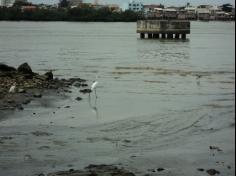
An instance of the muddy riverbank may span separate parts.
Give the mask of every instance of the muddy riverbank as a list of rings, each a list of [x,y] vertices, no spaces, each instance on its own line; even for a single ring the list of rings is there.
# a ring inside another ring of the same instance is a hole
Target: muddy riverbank
[[[51,96],[56,101],[61,100],[65,98],[69,99],[69,95],[65,94],[71,93],[71,89],[72,85],[78,88],[82,87],[79,92],[85,94],[91,92],[86,83],[86,80],[80,78],[62,79],[58,79],[53,77],[53,73],[51,71],[46,73],[42,75],[33,72],[30,66],[26,63],[25,63],[16,68],[4,64],[0,64],[0,121],[11,116],[14,110],[17,115],[17,111],[23,111],[26,106],[33,101],[40,101],[45,103],[43,104],[50,104],[47,99],[44,99],[44,97]],[[112,176],[116,175],[123,176],[135,176],[133,173],[128,171],[123,168],[119,168],[113,165],[90,165],[81,170],[75,170],[71,168],[67,171],[60,171],[52,173],[46,174],[49,176],[92,176],[104,176],[102,175]],[[5,145],[10,141],[16,141],[15,137],[11,136],[5,136],[1,131],[0,140],[0,153],[9,148]],[[35,131],[30,133],[36,138],[41,137],[51,136],[54,134],[46,131],[48,130],[43,130],[41,131]],[[32,155],[26,154],[24,157],[24,161],[29,161],[33,160]],[[38,150],[50,149],[50,146],[39,146]],[[42,172],[35,175],[42,176],[47,175]],[[76,100],[81,102],[82,98],[81,97],[77,97]],[[63,108],[69,109],[71,106],[66,106]],[[32,115],[37,115],[34,111]],[[67,165],[73,166],[71,163]],[[60,145],[60,142],[57,143]]]
[[[4,114],[4,111],[16,110],[23,110],[25,106],[33,100],[39,99],[50,94],[56,96],[65,96],[66,93],[71,93],[70,89],[73,84],[78,88],[83,87],[87,87],[86,80],[79,78],[62,79],[54,78],[52,71],[49,71],[42,75],[39,74],[32,71],[31,67],[26,63],[21,64],[17,69],[13,67],[0,63],[0,113]],[[87,89],[81,89],[82,92],[86,92]]]
[[[186,41],[164,40],[140,40],[135,31],[136,23],[78,23],[56,22],[0,22],[0,62],[13,66],[17,69],[23,62],[28,62],[33,71],[43,75],[52,69],[54,78],[67,79],[79,77],[88,79],[86,84],[91,85],[96,78],[99,83],[97,89],[97,98],[93,94],[84,94],[79,91],[88,87],[69,86],[69,92],[57,93],[57,89],[43,89],[42,98],[35,98],[28,104],[23,106],[24,110],[11,110],[10,115],[0,120],[0,176],[35,176],[53,174],[95,174],[91,170],[98,168],[107,168],[120,169],[138,176],[211,176],[235,176],[235,39],[235,23],[201,22],[191,22],[191,34]],[[79,96],[83,101],[75,100]],[[89,165],[94,167],[86,169]],[[45,95],[48,90],[49,94]]]

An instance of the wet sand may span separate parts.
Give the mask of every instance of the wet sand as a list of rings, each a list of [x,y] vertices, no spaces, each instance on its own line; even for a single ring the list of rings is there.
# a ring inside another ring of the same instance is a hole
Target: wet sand
[[[91,164],[95,164],[99,165],[103,164],[112,165],[126,170],[136,175],[161,175],[165,176],[170,175],[177,176],[198,175],[200,176],[211,175],[206,172],[212,169],[220,175],[234,175],[235,171],[234,162],[235,158],[233,154],[235,148],[234,144],[235,134],[234,112],[231,106],[226,113],[214,111],[218,107],[211,106],[207,106],[187,112],[176,111],[171,114],[157,114],[132,118],[109,123],[89,125],[84,126],[76,123],[77,116],[71,116],[67,113],[73,110],[75,104],[80,104],[87,103],[88,95],[81,95],[84,100],[78,102],[72,98],[73,92],[71,98],[59,99],[56,95],[41,98],[41,103],[47,103],[46,107],[38,106],[40,102],[33,102],[26,106],[24,111],[18,111],[10,115],[8,119],[1,122],[0,135],[0,144],[1,175],[7,176],[14,175],[18,176],[47,174],[60,171],[68,171],[63,173],[68,176],[72,173],[87,173],[82,169]],[[59,123],[61,115],[64,117],[64,125]],[[181,121],[173,121],[177,117],[181,117]],[[195,114],[194,118],[188,119],[192,114]],[[184,127],[180,122],[185,121]]]
[[[55,176],[60,175],[68,176],[81,175],[115,175],[136,175],[140,176],[149,175],[177,176],[202,175],[222,175],[233,176],[235,172],[235,120],[234,116],[235,112],[233,94],[231,89],[234,82],[232,78],[232,72],[195,72],[176,70],[161,71],[157,68],[125,67],[115,69],[128,74],[126,70],[136,70],[143,73],[158,71],[161,76],[163,71],[168,75],[177,75],[194,79],[200,88],[203,84],[219,84],[226,89],[221,89],[223,93],[218,93],[216,98],[210,101],[201,102],[201,104],[187,109],[176,109],[154,113],[144,113],[147,115],[132,116],[115,120],[102,119],[99,110],[99,102],[104,99],[108,99],[112,95],[102,91],[103,85],[98,88],[99,93],[97,99],[94,93],[88,94],[83,93],[84,88],[80,82],[78,87],[72,82],[79,79],[71,79],[64,90],[62,85],[55,89],[27,89],[27,94],[7,94],[2,102],[11,98],[15,103],[25,97],[34,97],[35,92],[41,90],[42,97],[32,99],[26,104],[21,103],[22,108],[13,108],[1,109],[0,140],[0,175],[8,176],[43,175]],[[140,80],[145,84],[154,85],[152,84],[166,85],[169,81],[147,80]],[[85,119],[79,114],[88,107],[92,114],[90,118]],[[202,93],[197,96],[206,96]],[[218,78],[224,77],[224,81]],[[190,95],[183,93],[185,97]],[[180,93],[172,96],[180,96]],[[197,83],[200,78],[200,85]]]

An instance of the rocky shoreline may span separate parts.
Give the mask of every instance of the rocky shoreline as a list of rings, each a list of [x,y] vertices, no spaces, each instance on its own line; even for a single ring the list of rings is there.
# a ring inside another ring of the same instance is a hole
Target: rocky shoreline
[[[17,68],[12,67],[5,64],[0,64],[0,117],[2,118],[1,112],[12,110],[24,110],[24,106],[28,104],[33,100],[41,98],[44,96],[47,96],[47,93],[56,93],[56,96],[60,96],[62,94],[71,92],[70,89],[73,86],[80,88],[80,92],[83,94],[90,93],[91,91],[87,85],[86,80],[79,78],[61,79],[55,78],[51,71],[44,73],[46,74],[41,75],[32,71],[32,70],[28,63],[23,63]],[[87,176],[103,176],[104,174],[110,176],[114,175],[125,176],[136,176],[133,173],[128,171],[123,168],[119,168],[113,165],[90,165],[81,170],[77,170],[71,169],[67,171],[60,171],[52,173],[46,174],[49,176]],[[12,139],[12,137],[0,137],[0,144],[7,140]],[[36,136],[47,135],[48,133],[44,132],[40,132],[36,131],[38,132],[32,133]],[[82,98],[81,97],[77,97],[76,100],[81,102]],[[13,91],[10,90],[12,86],[16,86]],[[42,173],[37,176],[46,176]]]
[[[86,80],[80,78],[62,79],[54,78],[53,74],[51,71],[44,73],[46,74],[41,75],[32,71],[31,67],[26,63],[21,64],[18,68],[16,68],[0,63],[0,111],[7,110],[16,110],[14,109],[24,110],[23,105],[30,103],[34,99],[40,98],[45,95],[48,91],[52,90],[52,92],[56,92],[57,94],[64,93],[69,93],[70,91],[69,89],[73,84],[78,87],[85,87],[89,85],[85,84]],[[10,92],[10,89],[14,84],[15,86],[14,92]],[[80,91],[86,93],[87,93],[89,89],[84,89]]]

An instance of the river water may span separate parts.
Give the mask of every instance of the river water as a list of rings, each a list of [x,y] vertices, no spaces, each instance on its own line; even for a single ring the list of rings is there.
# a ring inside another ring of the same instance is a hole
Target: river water
[[[90,158],[96,163],[117,163],[122,161],[135,171],[143,173],[153,165],[161,164],[170,170],[164,174],[183,175],[198,175],[194,169],[186,169],[183,165],[187,165],[191,168],[199,162],[202,167],[211,166],[221,169],[224,174],[234,175],[235,169],[228,170],[220,165],[212,164],[218,161],[234,166],[234,140],[233,136],[235,120],[235,48],[235,23],[225,22],[191,22],[191,33],[186,40],[141,40],[136,33],[136,23],[89,23],[45,22],[0,22],[0,61],[15,66],[27,61],[34,71],[43,73],[47,70],[52,70],[57,77],[62,78],[79,77],[87,79],[90,85],[97,77],[98,84],[97,91],[98,99],[92,93],[90,101],[88,95],[81,95],[78,89],[74,87],[69,99],[56,102],[54,108],[44,107],[37,107],[38,103],[33,103],[22,112],[18,112],[11,117],[0,122],[0,128],[8,130],[10,134],[13,127],[19,128],[18,132],[26,128],[29,133],[35,128],[45,129],[51,122],[51,132],[63,138],[70,146],[60,146],[59,151],[68,152],[74,156],[62,163],[57,163],[59,168],[64,168],[66,164],[73,161],[79,167],[92,163]],[[210,155],[208,149],[209,145],[217,145],[224,149],[224,154],[218,154],[217,158],[212,161],[205,155]],[[32,168],[37,171],[41,169],[45,171],[50,169],[35,162],[33,166],[29,166],[23,170],[27,173],[32,173]],[[9,165],[5,162],[5,174],[20,170],[20,160],[15,168],[9,171]],[[24,146],[12,147],[16,150],[15,154],[18,159],[26,153],[21,151]],[[76,143],[69,141],[68,136],[76,138],[76,134],[83,141]],[[75,147],[81,147],[80,162],[76,158]],[[30,153],[36,157],[41,156],[44,151],[35,150]],[[65,156],[55,154],[53,161],[56,162]],[[79,134],[70,131],[70,127],[84,131]],[[99,148],[85,147],[88,143],[96,144]],[[25,149],[30,150],[36,146],[27,143]],[[81,96],[84,100],[80,102],[74,101],[77,96]],[[39,161],[49,161],[46,154]],[[32,112],[36,112],[38,118],[32,117]],[[140,159],[132,159],[134,155],[139,155]],[[69,109],[57,108],[70,105]],[[0,157],[0,162],[8,157]],[[49,153],[56,152],[52,148]],[[64,134],[58,129],[63,128]],[[180,164],[177,160],[181,160]]]

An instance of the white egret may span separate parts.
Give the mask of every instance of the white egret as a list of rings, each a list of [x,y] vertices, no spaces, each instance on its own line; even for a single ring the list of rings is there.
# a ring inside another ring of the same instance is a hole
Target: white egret
[[[96,106],[97,102],[96,88],[97,88],[98,83],[97,79],[98,78],[97,74],[96,77],[95,82],[94,80],[90,88],[91,89],[87,89],[90,90],[89,97],[89,105],[92,110],[92,111],[96,113],[96,117],[98,118],[98,111]],[[91,101],[90,93],[94,91],[95,93],[95,101],[94,106],[92,106]]]
[[[91,84],[90,91],[93,92],[94,90],[95,94],[96,97],[97,99],[96,90],[98,83],[97,78],[98,80],[98,76],[96,74],[96,78],[94,82],[93,80],[92,86]],[[90,95],[90,94],[89,93],[89,95]]]
[[[10,87],[9,92],[10,93],[15,93],[16,91],[16,82],[14,82],[14,84]]]
[[[96,88],[98,84],[98,81],[94,81],[92,85],[91,86],[91,91],[94,91],[95,93],[96,99],[97,97],[96,92]]]

